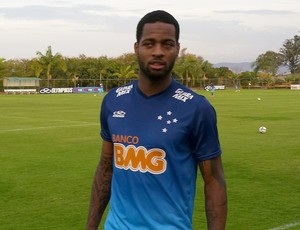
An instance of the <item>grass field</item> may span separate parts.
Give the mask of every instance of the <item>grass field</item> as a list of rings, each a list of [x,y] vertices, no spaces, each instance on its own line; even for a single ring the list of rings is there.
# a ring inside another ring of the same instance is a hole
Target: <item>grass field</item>
[[[66,230],[83,230],[86,220],[94,171],[98,162],[101,143],[99,135],[99,110],[102,98],[91,94],[83,95],[0,95],[0,230],[33,230],[37,229]],[[216,97],[211,97],[207,91],[201,91],[215,107],[218,114],[219,135],[223,151],[223,159],[228,189],[228,215],[227,230],[269,230],[300,229],[300,91],[280,90],[244,90],[237,92],[227,90],[225,91],[216,91]],[[204,212],[201,177],[199,175],[194,217],[195,229],[206,229]],[[267,126],[267,134],[258,134],[259,126]]]

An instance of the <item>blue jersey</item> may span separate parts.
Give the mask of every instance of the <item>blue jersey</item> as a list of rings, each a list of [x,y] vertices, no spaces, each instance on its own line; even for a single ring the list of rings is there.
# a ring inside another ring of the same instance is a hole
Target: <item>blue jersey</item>
[[[114,162],[110,204],[109,212],[105,224],[105,230],[175,230],[192,230],[192,216],[193,212],[197,171],[199,161],[210,159],[221,154],[216,123],[216,114],[214,109],[205,97],[197,94],[184,86],[173,80],[170,86],[161,93],[151,96],[145,96],[138,88],[137,81],[110,91],[103,100],[101,111],[101,136],[103,140],[113,142],[114,148]]]

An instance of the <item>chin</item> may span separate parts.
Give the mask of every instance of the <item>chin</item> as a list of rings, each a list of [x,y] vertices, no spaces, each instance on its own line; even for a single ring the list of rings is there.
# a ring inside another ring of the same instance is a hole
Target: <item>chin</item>
[[[147,77],[147,78],[153,81],[159,81],[164,79],[169,78],[170,74],[168,73],[152,73],[145,76]]]

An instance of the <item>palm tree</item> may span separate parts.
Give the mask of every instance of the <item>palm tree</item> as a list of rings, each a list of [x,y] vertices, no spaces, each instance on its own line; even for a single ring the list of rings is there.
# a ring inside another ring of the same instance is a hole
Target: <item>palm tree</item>
[[[131,66],[120,66],[119,71],[113,74],[115,75],[113,76],[117,76],[121,81],[121,79],[124,80],[124,84],[126,84],[126,80],[129,79],[136,78],[137,76],[137,75],[134,70],[133,70]]]
[[[185,81],[186,86],[189,87],[194,87],[196,83],[200,81],[201,69],[201,65],[203,61],[203,59],[201,56],[197,56],[186,52],[187,48],[183,48],[181,51],[180,55],[176,61],[176,66],[175,64],[174,70],[177,76],[179,76],[182,81]]]
[[[30,67],[34,72],[35,77],[39,78],[41,73],[42,73],[43,69],[42,65],[41,65],[39,60],[35,58],[33,58],[30,62]]]
[[[66,72],[67,68],[66,64],[63,59],[62,55],[60,53],[56,53],[54,56],[52,53],[52,51],[51,46],[48,46],[48,48],[44,56],[39,50],[36,54],[38,55],[38,61],[44,70],[46,70],[46,74],[48,83],[48,88],[50,84],[50,80],[52,79],[52,70],[57,67],[65,72]]]
[[[78,80],[79,82],[79,76],[78,78],[75,74],[72,79],[73,84],[74,82],[74,87],[78,86],[77,85]]]

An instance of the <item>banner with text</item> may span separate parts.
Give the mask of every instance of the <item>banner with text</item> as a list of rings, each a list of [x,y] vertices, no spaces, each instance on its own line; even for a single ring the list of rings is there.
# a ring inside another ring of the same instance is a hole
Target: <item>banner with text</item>
[[[100,87],[76,87],[78,88],[73,88],[73,93],[96,93],[100,92]]]
[[[73,88],[41,88],[39,92],[41,94],[58,94],[69,93],[73,93]]]
[[[300,90],[300,84],[293,84],[295,85],[291,85],[291,90]]]
[[[74,93],[96,93],[103,92],[103,89],[102,92],[100,87],[76,87],[74,88],[41,88],[39,91],[40,94],[57,94]]]

